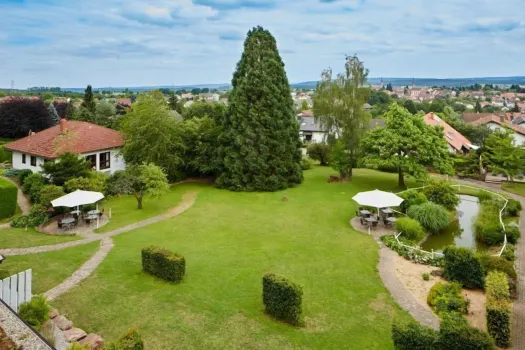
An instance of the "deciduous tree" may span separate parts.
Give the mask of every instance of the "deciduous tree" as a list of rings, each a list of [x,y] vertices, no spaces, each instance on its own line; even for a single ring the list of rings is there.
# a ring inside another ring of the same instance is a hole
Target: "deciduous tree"
[[[525,151],[522,146],[516,144],[512,135],[512,131],[507,130],[505,131],[497,131],[491,134],[486,138],[484,146],[482,150],[482,158],[491,170],[505,174],[510,182],[513,183],[515,177],[525,171]]]
[[[346,56],[345,67],[345,72],[333,79],[331,69],[325,70],[322,74],[322,80],[318,85],[314,97],[314,113],[315,119],[319,121],[321,127],[333,136],[339,139],[347,151],[349,170],[343,174],[350,177],[352,176],[352,168],[356,165],[359,154],[359,147],[362,136],[369,127],[369,116],[367,112],[363,110],[363,106],[367,101],[369,96],[370,90],[363,86],[366,81],[368,70],[364,68],[364,64],[355,56]]]
[[[398,172],[398,187],[405,187],[404,175],[409,174],[421,181],[427,178],[426,166],[431,166],[441,173],[453,174],[453,161],[448,150],[448,146],[444,138],[443,129],[426,125],[420,115],[413,116],[404,108],[395,103],[393,103],[386,115],[386,123],[385,127],[373,130],[366,135],[362,142],[364,156],[362,161],[369,166],[374,167],[382,161],[388,160],[394,164]]]
[[[0,137],[11,138],[19,138],[28,136],[29,132],[38,132],[48,128],[53,125],[51,116],[50,116],[48,107],[41,99],[31,99],[18,97],[14,97],[0,103]]]
[[[222,169],[216,183],[221,187],[237,191],[274,191],[297,185],[302,182],[301,157],[299,133],[299,125],[296,121],[289,83],[284,68],[284,64],[278,52],[276,42],[270,32],[259,26],[249,31],[244,44],[244,51],[232,79],[232,89],[229,101],[229,108],[222,125],[220,156],[224,161]]]

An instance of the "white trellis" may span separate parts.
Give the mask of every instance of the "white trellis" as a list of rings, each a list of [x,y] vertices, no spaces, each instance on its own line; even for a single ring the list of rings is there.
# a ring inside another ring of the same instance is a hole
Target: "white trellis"
[[[0,281],[0,298],[16,312],[18,312],[19,305],[23,303],[31,300],[32,296],[32,270],[30,269],[11,276]]]

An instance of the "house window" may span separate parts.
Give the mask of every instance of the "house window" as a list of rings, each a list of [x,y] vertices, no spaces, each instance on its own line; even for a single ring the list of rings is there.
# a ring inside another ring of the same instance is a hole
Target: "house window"
[[[22,163],[25,164],[26,164],[26,154],[22,154]]]
[[[110,167],[110,152],[106,152],[104,153],[100,153],[99,156],[100,166],[100,170],[109,169]]]
[[[91,155],[87,156],[86,155],[86,160],[90,162],[90,165],[91,169],[96,169],[96,154]]]
[[[36,167],[37,163],[37,159],[36,156],[31,156],[30,161],[30,165]]]

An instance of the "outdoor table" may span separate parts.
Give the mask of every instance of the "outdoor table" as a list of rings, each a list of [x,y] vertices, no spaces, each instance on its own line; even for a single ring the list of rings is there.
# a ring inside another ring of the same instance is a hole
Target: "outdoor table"
[[[70,212],[71,215],[75,215],[79,216],[81,212],[79,211],[81,210],[75,210]]]
[[[94,214],[90,215],[89,215],[85,218],[88,220],[94,220],[98,219],[98,215]]]
[[[393,210],[390,208],[384,208],[380,210],[382,211],[381,212],[385,214],[393,214]]]
[[[379,221],[375,218],[373,217],[372,217],[365,218],[366,221],[370,223],[378,222]]]
[[[371,215],[370,211],[366,210],[361,210],[358,212],[362,215],[361,216],[365,217],[369,217]]]
[[[388,221],[392,223],[395,223],[397,219],[395,218],[397,217],[390,217],[386,219]]]
[[[60,221],[62,225],[63,224],[71,224],[75,222],[75,219],[73,218],[65,218]]]
[[[97,215],[101,212],[98,210],[90,210],[92,211],[88,211],[87,213],[89,216],[93,215]]]

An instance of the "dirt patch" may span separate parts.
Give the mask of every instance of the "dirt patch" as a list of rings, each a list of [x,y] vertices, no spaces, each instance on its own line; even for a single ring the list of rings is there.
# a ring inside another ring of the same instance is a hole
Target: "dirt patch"
[[[320,333],[324,332],[328,330],[329,326],[328,318],[326,314],[320,314],[315,317],[305,317],[305,327],[301,328],[304,332],[309,333]]]
[[[366,317],[370,320],[374,320],[378,314],[386,313],[393,317],[395,312],[392,305],[388,304],[387,300],[388,296],[386,293],[381,293],[376,296],[376,298],[368,302],[368,307],[372,310],[367,313]]]
[[[421,305],[430,310],[430,308],[427,303],[427,296],[432,286],[439,281],[446,282],[442,277],[430,275],[430,272],[437,269],[436,267],[414,263],[400,256],[396,256],[396,274],[398,278],[418,301]],[[478,329],[486,331],[485,296],[484,292],[479,290],[470,290],[462,289],[462,293],[470,302],[469,309],[469,313],[466,317],[470,324]],[[423,280],[422,273],[427,273],[431,276],[428,281]]]

